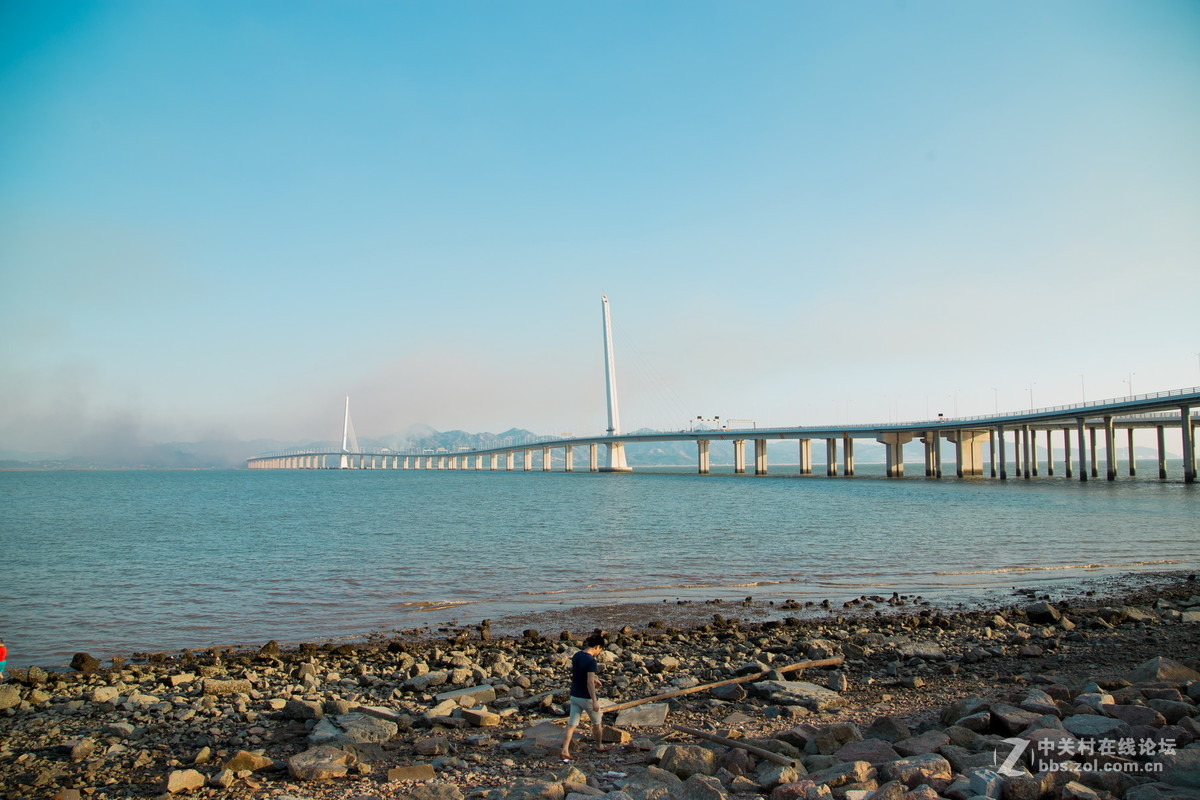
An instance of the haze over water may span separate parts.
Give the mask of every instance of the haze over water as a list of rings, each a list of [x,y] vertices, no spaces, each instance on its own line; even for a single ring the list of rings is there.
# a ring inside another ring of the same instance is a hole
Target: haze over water
[[[390,471],[0,472],[0,552],[5,563],[0,624],[13,664],[63,665],[78,650],[98,656],[221,645],[330,640],[456,620],[463,624],[562,607],[666,599],[754,598],[843,601],[862,594],[917,593],[942,601],[979,600],[1018,587],[1080,586],[1086,578],[1142,570],[1193,569],[1200,565],[1200,492],[1179,482],[1145,478],[1081,483],[1057,477],[1007,481],[797,477],[698,476],[682,470],[628,475]]]

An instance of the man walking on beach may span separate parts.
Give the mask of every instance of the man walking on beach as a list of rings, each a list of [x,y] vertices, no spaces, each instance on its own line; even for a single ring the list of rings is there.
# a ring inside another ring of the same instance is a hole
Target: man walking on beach
[[[602,743],[602,715],[599,709],[597,691],[601,683],[597,676],[598,663],[596,659],[607,643],[602,634],[595,632],[585,640],[583,648],[572,657],[572,677],[570,693],[570,713],[560,756],[565,760],[570,760],[570,745],[582,711],[587,712],[593,724],[593,731],[597,752],[603,752],[608,749]]]

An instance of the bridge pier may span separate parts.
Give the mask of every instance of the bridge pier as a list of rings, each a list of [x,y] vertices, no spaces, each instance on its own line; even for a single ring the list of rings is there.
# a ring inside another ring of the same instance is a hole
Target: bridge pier
[[[573,472],[573,449],[571,445],[566,445],[564,448],[564,472]]]
[[[755,475],[767,475],[767,451],[766,447],[767,443],[765,439],[754,439],[755,466]]]
[[[1105,436],[1106,462],[1106,479],[1109,481],[1114,481],[1117,475],[1114,428],[1113,418],[1111,415],[1103,417]]]
[[[1022,439],[1024,479],[1028,480],[1032,477],[1031,473],[1030,454],[1030,429],[1028,425],[1022,425],[1020,434]]]
[[[799,475],[812,475],[812,456],[811,439],[799,439]]]
[[[1062,428],[1063,435],[1064,455],[1064,471],[1065,477],[1069,479],[1073,476],[1070,428]]]
[[[855,472],[854,453],[854,449],[853,440],[849,433],[843,433],[843,474],[846,476],[854,476]]]
[[[1085,435],[1086,422],[1084,417],[1080,417],[1076,419],[1076,427],[1078,451],[1079,477],[1081,482],[1086,482],[1088,478],[1087,455],[1087,441]]]
[[[515,451],[509,451],[505,453],[506,471],[513,471],[515,467]]]
[[[735,474],[745,474],[745,440],[733,440],[734,470]]]
[[[988,432],[960,430],[952,432],[946,437],[955,444],[955,453],[956,475],[961,478],[967,476],[983,476],[982,447],[984,439],[989,436]]]
[[[920,440],[924,446],[924,473],[926,477],[932,477],[936,475],[935,446],[935,435],[933,431],[926,431]]]
[[[697,440],[698,474],[705,475],[710,474],[710,440]]]
[[[542,471],[550,471],[552,466],[552,459],[551,448],[545,446],[542,450]]]
[[[1096,441],[1096,427],[1089,427],[1090,467],[1091,478],[1098,478],[1098,461]]]
[[[1047,457],[1046,461],[1047,465],[1046,472],[1047,476],[1054,476],[1053,432],[1053,428],[1049,428],[1045,431],[1046,437],[1046,441]]]
[[[523,470],[527,472],[532,470],[533,451],[530,449],[523,450]]]
[[[1196,482],[1195,434],[1190,415],[1190,408],[1185,405],[1180,407],[1181,415],[1181,426],[1184,462],[1184,477],[1185,483],[1192,483]]]
[[[1136,477],[1136,460],[1134,444],[1134,430],[1131,425],[1127,430],[1128,471],[1130,477]]]
[[[1164,426],[1156,426],[1158,478],[1161,480],[1166,478],[1165,439]]]
[[[826,473],[828,477],[836,477],[838,474],[837,451],[837,439],[833,438],[826,438],[826,454],[827,468]]]
[[[593,443],[589,445],[589,472],[598,472],[599,469],[598,464],[598,448],[597,444]]]
[[[877,442],[885,445],[886,465],[886,477],[904,477],[903,445],[913,440],[913,433],[883,433],[877,438]]]

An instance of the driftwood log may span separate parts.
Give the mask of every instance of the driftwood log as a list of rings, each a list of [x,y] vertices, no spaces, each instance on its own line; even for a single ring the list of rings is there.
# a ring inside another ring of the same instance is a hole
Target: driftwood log
[[[795,767],[795,760],[784,755],[736,740],[723,737],[701,730],[678,725],[672,725],[672,729],[698,738],[702,738],[711,741],[730,747],[744,750],[762,758],[784,766]]]
[[[815,660],[802,661],[767,671],[755,673],[735,678],[673,691],[645,698],[618,703],[601,708],[600,712],[616,712],[629,708],[648,703],[655,702],[689,694],[696,693],[727,685],[752,682],[762,679],[774,672],[785,673],[799,670],[810,667],[820,667],[840,665],[845,660],[841,655],[831,658]]]

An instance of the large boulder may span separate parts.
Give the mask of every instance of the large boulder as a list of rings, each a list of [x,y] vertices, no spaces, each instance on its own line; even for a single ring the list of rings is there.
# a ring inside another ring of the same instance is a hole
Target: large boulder
[[[763,681],[752,684],[752,690],[758,695],[766,698],[779,705],[799,705],[819,712],[840,708],[846,705],[845,699],[837,693],[827,688],[803,681]]]
[[[1164,682],[1180,684],[1195,680],[1200,680],[1200,673],[1181,663],[1170,658],[1159,656],[1142,663],[1129,674],[1129,680],[1134,683],[1143,683]]]
[[[288,760],[289,775],[296,780],[315,781],[323,781],[346,776],[355,762],[355,757],[351,754],[329,745],[321,745],[299,753]]]
[[[70,664],[71,668],[83,674],[90,674],[94,673],[100,668],[101,662],[86,652],[81,652],[74,655]]]
[[[674,774],[682,779],[686,779],[695,774],[708,775],[715,774],[717,767],[717,757],[715,752],[705,747],[698,745],[669,745],[664,749],[660,763],[661,768]]]

